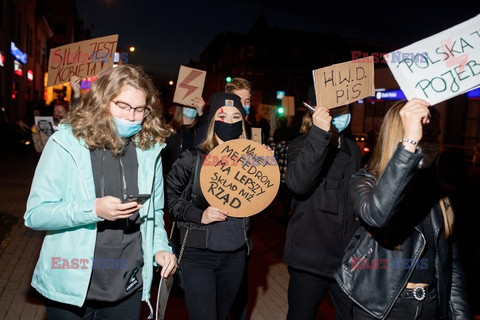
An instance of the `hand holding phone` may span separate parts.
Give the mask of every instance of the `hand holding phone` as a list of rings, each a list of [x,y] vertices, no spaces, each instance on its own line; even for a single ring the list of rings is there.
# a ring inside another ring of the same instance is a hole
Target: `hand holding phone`
[[[134,195],[130,195],[125,199],[121,202],[124,203],[136,201],[138,204],[142,204],[146,202],[150,197],[152,195],[148,194],[138,194]]]

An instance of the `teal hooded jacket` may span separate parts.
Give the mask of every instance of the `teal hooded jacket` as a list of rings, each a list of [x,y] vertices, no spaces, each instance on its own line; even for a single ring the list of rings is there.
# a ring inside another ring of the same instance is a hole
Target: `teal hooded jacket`
[[[32,286],[48,299],[82,307],[85,301],[92,271],[93,259],[97,233],[97,222],[103,220],[94,213],[94,205],[96,197],[90,154],[85,142],[74,137],[70,127],[62,124],[58,131],[50,137],[40,159],[36,169],[24,217],[26,226],[36,230],[46,231],[40,255],[32,279]],[[164,192],[160,152],[166,144],[157,144],[146,151],[137,148],[138,168],[138,192],[153,195],[140,210],[142,245],[144,259],[142,300],[147,302],[152,311],[149,300],[154,264],[154,253],[162,250],[172,252],[168,244],[168,239],[163,220]]]

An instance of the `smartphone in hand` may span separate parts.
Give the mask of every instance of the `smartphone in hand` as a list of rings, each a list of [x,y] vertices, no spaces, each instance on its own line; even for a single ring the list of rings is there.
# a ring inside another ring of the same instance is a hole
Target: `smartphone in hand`
[[[136,201],[138,204],[142,204],[147,201],[150,197],[152,195],[148,194],[138,194],[134,195],[130,195],[125,199],[121,202],[124,203]]]

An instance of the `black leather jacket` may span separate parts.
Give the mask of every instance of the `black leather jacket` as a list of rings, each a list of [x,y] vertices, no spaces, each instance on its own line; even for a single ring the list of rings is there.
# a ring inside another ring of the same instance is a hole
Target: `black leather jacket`
[[[436,257],[435,262],[435,280],[438,297],[438,303],[440,319],[472,319],[463,284],[463,276],[455,243],[451,236],[447,241],[444,236],[443,215],[438,201],[441,197],[435,188],[435,180],[431,181],[415,192],[411,192],[411,188],[422,174],[416,167],[423,156],[420,152],[414,153],[408,152],[400,144],[381,177],[377,180],[374,176],[363,170],[353,176],[349,186],[349,193],[352,197],[354,210],[360,216],[364,223],[356,232],[346,250],[342,265],[335,275],[335,278],[347,295],[362,308],[378,319],[385,319],[399,295],[406,285],[415,267],[415,261],[419,260],[426,243],[425,236],[416,226],[429,215],[434,233]],[[385,259],[390,262],[394,259],[412,259],[411,267],[407,268],[394,268],[390,266],[386,268],[355,268],[355,259],[366,259],[370,261]]]

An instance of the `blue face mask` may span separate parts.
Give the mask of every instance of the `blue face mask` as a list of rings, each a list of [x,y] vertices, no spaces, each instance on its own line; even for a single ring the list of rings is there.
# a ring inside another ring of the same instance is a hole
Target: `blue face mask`
[[[245,113],[247,116],[249,114],[250,104],[246,104],[242,107],[244,107]]]
[[[183,107],[183,115],[188,118],[192,119],[196,117],[197,115],[197,110],[193,108]]]
[[[113,117],[114,121],[117,131],[118,135],[123,138],[131,137],[137,133],[142,129],[142,125],[143,119],[139,121],[135,121],[133,122],[120,118]]]
[[[351,118],[351,114],[349,113],[332,118],[332,125],[339,131],[337,132],[341,132],[349,125]]]

